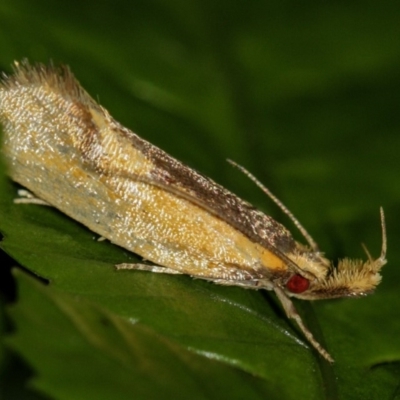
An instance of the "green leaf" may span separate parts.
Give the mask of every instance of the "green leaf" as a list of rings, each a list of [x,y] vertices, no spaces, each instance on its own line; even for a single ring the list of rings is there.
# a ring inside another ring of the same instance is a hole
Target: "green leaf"
[[[52,208],[12,204],[17,188],[0,171],[0,230],[4,237],[1,247],[27,270],[49,281],[48,289],[18,277],[19,298],[9,313],[14,331],[6,343],[14,349],[6,356],[1,377],[21,375],[21,380],[53,398],[81,398],[98,383],[106,395],[115,389],[120,397],[157,396],[161,388],[177,398],[181,381],[188,385],[191,397],[212,397],[209,380],[212,373],[216,396],[224,388],[228,397],[336,399],[398,398],[400,354],[399,267],[400,257],[398,224],[400,191],[398,151],[400,145],[398,109],[399,75],[399,4],[387,1],[371,5],[349,1],[342,4],[314,2],[170,1],[61,2],[16,0],[3,0],[0,5],[0,64],[9,73],[12,61],[27,57],[32,61],[68,63],[85,88],[125,125],[153,143],[284,221],[256,188],[223,160],[228,157],[244,165],[283,199],[331,257],[364,257],[359,242],[366,242],[375,256],[380,250],[379,205],[384,206],[388,223],[389,263],[383,270],[383,282],[372,297],[311,303],[295,302],[308,325],[336,359],[333,367],[320,360],[294,326],[283,315],[273,295],[230,287],[223,287],[181,276],[165,276],[142,272],[115,272],[115,263],[139,260],[133,255],[106,242],[97,242],[97,236]],[[120,340],[117,324],[144,342],[152,366],[167,369],[163,387],[156,372],[140,379],[132,356],[124,366],[110,356],[130,347],[127,341]],[[70,317],[58,305],[66,301],[90,331],[96,331],[107,349],[93,346]],[[60,384],[66,370],[61,353],[70,360],[72,378],[78,385]],[[180,369],[174,369],[177,354],[185,354]],[[151,350],[153,345],[163,353],[159,358]],[[21,359],[27,363],[22,374]]]
[[[269,389],[261,379],[250,376],[235,368],[228,367],[216,361],[194,354],[137,322],[129,322],[86,301],[79,296],[66,295],[38,283],[24,275],[19,274],[20,301],[11,309],[10,314],[15,321],[17,334],[8,340],[12,347],[24,353],[27,358],[41,373],[34,381],[35,385],[44,392],[60,399],[72,399],[81,398],[83,393],[86,399],[134,398],[143,399],[173,398],[178,399],[196,398],[201,399],[219,399],[225,396],[239,399],[244,397],[258,399],[262,398],[262,393],[268,393]],[[231,382],[238,382],[237,386],[232,387]]]

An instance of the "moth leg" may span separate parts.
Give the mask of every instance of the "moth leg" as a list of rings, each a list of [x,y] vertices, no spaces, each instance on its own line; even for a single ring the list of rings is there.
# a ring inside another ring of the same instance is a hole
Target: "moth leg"
[[[138,263],[123,263],[115,265],[115,267],[118,271],[123,270],[136,270],[152,272],[160,273],[175,274],[182,274],[179,271],[169,268],[153,265],[144,264]]]
[[[260,289],[257,285],[257,281],[245,280],[242,281],[238,280],[233,280],[219,279],[203,277],[193,276],[194,278],[198,278],[205,279],[218,285],[229,286],[237,286],[248,289]]]
[[[294,306],[291,300],[285,293],[282,289],[277,286],[273,288],[283,307],[288,318],[294,319],[301,330],[307,339],[312,345],[324,358],[330,362],[334,362],[333,358],[330,355],[316,340],[308,328],[306,327],[297,311]]]
[[[17,204],[32,204],[49,206],[51,205],[41,199],[36,197],[32,193],[25,189],[20,189],[19,188],[18,193],[19,198],[14,199],[14,203]]]
[[[118,271],[121,270],[136,270],[152,272],[160,273],[175,274],[182,274],[189,275],[195,279],[200,279],[209,281],[219,285],[232,286],[238,286],[242,287],[247,288],[257,289],[257,284],[255,281],[243,280],[244,281],[236,280],[228,280],[220,278],[216,278],[215,276],[190,274],[190,271],[180,271],[166,267],[159,266],[155,265],[144,264],[138,263],[124,263],[115,265],[115,267]]]

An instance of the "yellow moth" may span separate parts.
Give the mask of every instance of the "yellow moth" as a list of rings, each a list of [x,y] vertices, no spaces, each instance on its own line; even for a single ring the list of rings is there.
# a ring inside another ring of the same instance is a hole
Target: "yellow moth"
[[[302,321],[289,297],[309,300],[363,295],[372,291],[380,281],[380,270],[386,262],[386,237],[383,210],[381,216],[383,236],[381,255],[375,260],[369,255],[366,261],[343,259],[335,266],[324,257],[308,233],[283,204],[278,200],[249,173],[240,167],[253,180],[289,215],[308,243],[308,247],[299,244],[285,227],[213,181],[183,164],[121,125],[82,88],[67,67],[55,68],[51,66],[23,64],[15,63],[14,75],[4,75],[0,87],[0,119],[4,133],[2,148],[11,178],[29,190],[36,197],[26,199],[27,202],[43,202],[55,207],[117,245],[138,254],[155,265],[135,264],[121,264],[118,269],[137,269],[163,273],[186,274],[225,285],[234,285],[246,288],[274,290],[288,317],[293,318],[309,341],[322,356],[332,362],[332,357],[314,338]]]

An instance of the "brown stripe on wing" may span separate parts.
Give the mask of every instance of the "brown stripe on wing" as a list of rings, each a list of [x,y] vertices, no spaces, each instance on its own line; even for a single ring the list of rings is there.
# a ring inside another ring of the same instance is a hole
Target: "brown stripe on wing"
[[[270,217],[266,215],[215,182],[186,166],[163,151],[125,128],[124,132],[133,142],[134,146],[138,148],[155,166],[148,177],[139,177],[144,181],[157,186],[188,200],[222,219],[253,241],[268,249],[292,264],[292,262],[284,255],[293,251],[296,247],[293,237],[287,229]]]

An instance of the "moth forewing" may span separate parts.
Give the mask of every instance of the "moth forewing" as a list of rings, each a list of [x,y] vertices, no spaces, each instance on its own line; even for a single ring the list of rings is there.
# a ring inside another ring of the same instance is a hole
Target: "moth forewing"
[[[291,219],[304,236],[310,247],[305,247],[296,242],[285,227],[213,181],[183,164],[121,125],[102,107],[94,101],[78,83],[68,68],[38,65],[32,66],[24,62],[15,64],[15,74],[9,77],[4,75],[0,88],[0,121],[3,126],[4,136],[2,149],[12,178],[33,193],[32,204],[38,199],[59,209],[101,236],[155,264],[150,266],[141,264],[121,265],[119,269],[135,269],[167,273],[183,273],[220,284],[275,291],[287,315],[295,320],[308,340],[322,356],[332,362],[332,358],[314,338],[302,321],[289,296],[309,299],[355,295],[373,288],[379,283],[379,270],[385,264],[386,244],[383,213],[381,211],[384,236],[381,258],[364,262],[341,261],[336,269],[319,251],[316,243],[290,211],[243,167],[238,166],[265,191]]]

